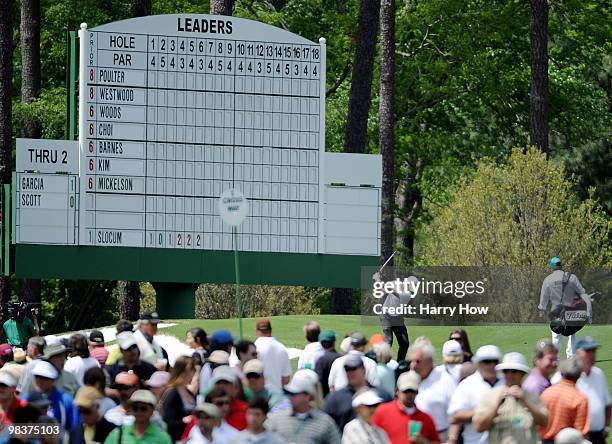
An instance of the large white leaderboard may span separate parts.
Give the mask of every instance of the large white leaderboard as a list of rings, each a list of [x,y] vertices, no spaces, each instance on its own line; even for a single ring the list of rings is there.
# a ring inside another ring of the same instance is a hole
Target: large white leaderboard
[[[241,250],[256,251],[315,253],[323,251],[322,209],[325,117],[325,43],[316,44],[284,30],[245,19],[200,15],[147,16],[81,30],[80,141],[81,150],[79,244],[90,245],[228,250],[232,248],[231,227],[223,224],[217,210],[217,198],[229,187],[239,188],[250,201],[250,214],[241,228]]]

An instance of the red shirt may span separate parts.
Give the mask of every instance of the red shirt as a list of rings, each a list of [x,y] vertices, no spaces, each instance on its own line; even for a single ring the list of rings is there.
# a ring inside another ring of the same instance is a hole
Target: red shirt
[[[413,441],[408,439],[409,421],[417,421],[422,423],[420,435],[431,441],[440,443],[439,437],[432,419],[428,414],[417,409],[413,415],[409,415],[404,408],[401,408],[396,398],[388,403],[381,404],[377,409],[372,419],[372,424],[382,428],[387,434],[391,444],[413,444]]]
[[[227,423],[240,431],[244,430],[247,426],[246,417],[246,413],[248,405],[245,401],[235,399],[232,401],[230,413],[227,419],[226,418]]]
[[[14,415],[16,408],[20,407],[24,407],[28,405],[27,401],[15,396],[12,404],[10,405],[6,414],[5,421],[4,419],[5,424],[11,424],[13,423]]]

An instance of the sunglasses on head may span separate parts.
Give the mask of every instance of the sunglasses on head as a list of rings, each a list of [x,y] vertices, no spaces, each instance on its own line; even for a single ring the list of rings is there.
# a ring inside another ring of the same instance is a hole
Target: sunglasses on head
[[[131,409],[132,411],[137,412],[144,412],[148,411],[151,407],[150,405],[146,404],[134,404]]]
[[[81,415],[88,415],[92,413],[93,411],[92,409],[88,408],[79,408],[78,410]]]
[[[261,377],[262,375],[258,373],[250,372],[246,374],[247,379],[257,379]]]
[[[487,359],[479,361],[484,364],[498,364],[499,362],[498,360],[490,359]]]
[[[224,405],[231,405],[231,401],[227,400],[223,400],[225,401],[215,401],[212,403],[218,407],[222,407]]]
[[[195,415],[197,419],[212,419],[212,417],[203,412],[197,412]]]
[[[457,341],[462,341],[462,338],[460,337],[452,337],[449,339]]]
[[[115,389],[116,389],[119,391],[126,391],[131,389],[135,387],[134,386],[121,384],[117,384],[119,385],[115,385]]]

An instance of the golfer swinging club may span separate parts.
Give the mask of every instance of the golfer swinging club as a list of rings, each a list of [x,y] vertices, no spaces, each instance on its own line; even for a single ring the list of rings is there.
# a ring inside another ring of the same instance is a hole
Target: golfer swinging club
[[[404,361],[409,347],[409,338],[407,328],[406,328],[403,314],[391,314],[398,313],[393,310],[399,308],[404,304],[408,304],[411,301],[412,293],[388,293],[385,297],[383,305],[384,311],[379,316],[385,340],[391,347],[393,343],[393,334],[397,338],[398,344],[398,349],[397,362]],[[378,282],[383,281],[383,270],[393,257],[395,253],[395,251],[381,267],[378,272],[372,276],[373,281]],[[412,279],[417,280],[413,276],[407,279]]]
[[[554,257],[549,260],[549,265],[552,271],[543,281],[538,309],[540,310],[539,315],[541,319],[548,307],[549,301],[551,305],[550,313],[554,314],[560,312],[564,317],[564,310],[582,303],[583,300],[586,305],[588,319],[581,325],[571,327],[567,326],[556,328],[552,332],[552,342],[560,351],[564,335],[568,336],[566,351],[566,356],[568,359],[574,356],[575,348],[575,332],[579,330],[585,322],[592,323],[592,306],[590,297],[589,297],[575,274],[563,270],[561,261],[558,257]]]

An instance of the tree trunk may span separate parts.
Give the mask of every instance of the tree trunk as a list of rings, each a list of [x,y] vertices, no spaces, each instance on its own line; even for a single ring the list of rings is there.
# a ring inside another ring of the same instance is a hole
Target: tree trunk
[[[395,0],[381,0],[380,15],[380,25],[381,31],[380,46],[381,50],[380,59],[379,128],[379,141],[383,164],[381,235],[381,265],[393,254],[393,240],[395,197],[395,163],[394,140],[394,125],[395,121],[394,104],[395,47]],[[393,264],[392,260],[389,265]]]
[[[11,176],[11,161],[12,111],[12,92],[13,44],[12,40],[13,28],[13,1],[5,1],[0,4],[0,145],[0,184],[10,184]],[[2,313],[2,324],[7,318],[7,312],[6,308],[10,295],[10,280],[0,274],[0,309]],[[0,338],[2,342],[6,342],[4,331],[0,328]],[[3,223],[8,223],[8,219],[4,218]]]
[[[407,177],[400,180],[395,195],[395,203],[396,207],[394,223],[395,233],[395,240],[397,248],[401,251],[403,257],[408,260],[414,258],[414,245],[415,235],[414,222],[422,206],[422,196],[421,191],[418,186],[423,166],[423,161],[419,158],[414,166],[408,161],[405,166],[407,173]]]
[[[277,12],[278,12],[287,4],[288,0],[271,0],[271,2]]]
[[[548,104],[549,100],[548,87],[548,61],[547,50],[548,28],[548,9],[547,0],[531,0],[531,85],[530,108],[530,143],[546,153],[549,151],[548,130]]]
[[[40,0],[21,0],[21,7],[20,38],[22,65],[21,102],[26,104],[39,97],[41,85],[40,42]],[[39,279],[23,279],[21,290],[21,300],[28,302],[41,303],[41,283]],[[26,138],[40,139],[42,130],[40,122],[26,118],[23,124],[22,136]]]
[[[133,281],[120,281],[117,283],[120,294],[120,304],[119,311],[120,319],[126,319],[131,321],[135,321],[139,319],[140,311],[140,305],[141,293],[140,291],[139,282]]]
[[[367,143],[367,127],[368,117],[371,101],[371,92],[374,62],[376,51],[376,40],[379,11],[379,2],[371,0],[361,0],[360,11],[357,32],[357,37],[352,74],[352,79],[347,119],[345,146],[346,152],[357,153],[364,153]]]
[[[132,0],[131,11],[133,17],[138,17],[147,16],[152,14],[152,0]]]
[[[333,288],[331,296],[331,310],[332,314],[352,314],[353,298],[353,289],[349,288]]]
[[[379,5],[379,0],[361,0],[356,39],[356,43],[352,75],[352,79],[347,120],[345,147],[346,152],[364,153],[367,142],[367,123],[369,110],[371,102],[371,92],[374,61],[376,50],[376,38],[378,21]],[[335,314],[352,314],[353,296],[353,290],[345,288],[332,288],[331,311]]]
[[[233,10],[234,0],[210,0],[210,14],[221,15],[232,16]]]

